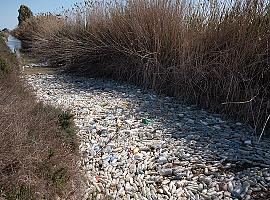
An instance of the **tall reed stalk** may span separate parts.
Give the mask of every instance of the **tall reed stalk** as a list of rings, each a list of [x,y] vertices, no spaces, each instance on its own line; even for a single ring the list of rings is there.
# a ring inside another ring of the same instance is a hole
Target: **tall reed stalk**
[[[53,20],[49,23],[37,23],[36,31],[33,35],[33,50],[40,58],[50,62],[53,66],[63,66],[93,72],[103,76],[107,76],[131,82],[166,93],[213,110],[222,112],[242,120],[250,122],[255,128],[262,126],[270,112],[270,92],[269,41],[270,37],[269,24],[270,14],[268,1],[261,0],[227,1],[203,0],[199,1],[169,0],[126,0],[128,1],[98,2],[87,1],[82,5],[75,5],[73,9],[66,11],[60,25]]]

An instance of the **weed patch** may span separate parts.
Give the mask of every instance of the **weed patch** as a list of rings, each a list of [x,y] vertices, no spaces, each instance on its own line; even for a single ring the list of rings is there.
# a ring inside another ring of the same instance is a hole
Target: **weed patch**
[[[2,192],[2,197],[6,199],[7,200],[32,200],[36,199],[33,192],[29,187],[25,186],[21,185],[23,186],[13,186],[11,189],[11,190],[5,192],[4,188],[1,189],[0,194],[1,196],[1,190]]]
[[[65,131],[69,138],[70,137],[74,137],[76,133],[75,131],[76,131],[74,127],[74,123],[73,121],[74,115],[68,112],[63,112],[58,115],[59,123],[60,127]]]
[[[6,64],[6,62],[0,58],[0,74],[5,75],[3,74],[7,74],[10,70],[10,66]]]
[[[68,173],[68,171],[64,168],[60,168],[62,169],[57,170],[53,173],[51,178],[53,182],[56,186],[57,188],[62,190],[63,189],[64,189],[67,183],[69,178]]]

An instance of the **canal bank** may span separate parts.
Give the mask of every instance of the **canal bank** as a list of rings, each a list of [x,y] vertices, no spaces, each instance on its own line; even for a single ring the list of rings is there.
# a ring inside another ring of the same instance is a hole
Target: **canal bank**
[[[68,116],[67,112],[63,113],[60,109],[56,109],[36,102],[35,97],[24,84],[20,77],[22,74],[19,69],[19,64],[15,54],[19,54],[17,41],[5,34],[5,36],[1,31],[0,36],[0,145],[0,199],[79,199],[80,177],[77,167],[78,157],[76,143],[76,138],[71,138],[66,131],[68,127],[63,128],[59,123],[60,121],[72,127],[72,118],[66,119],[62,116]],[[3,71],[2,68],[8,70]],[[23,54],[23,60],[25,55]]]

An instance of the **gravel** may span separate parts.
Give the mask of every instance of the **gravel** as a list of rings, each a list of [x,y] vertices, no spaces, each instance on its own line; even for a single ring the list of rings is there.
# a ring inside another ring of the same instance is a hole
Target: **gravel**
[[[84,199],[102,199],[106,197],[117,199],[190,199],[194,200],[205,199],[252,199],[253,192],[264,191],[269,191],[270,185],[270,162],[269,141],[265,139],[258,144],[258,138],[252,135],[253,131],[250,127],[242,123],[226,120],[217,114],[210,113],[195,106],[189,106],[180,103],[170,97],[161,96],[134,86],[108,80],[62,75],[33,74],[24,76],[25,81],[33,88],[39,101],[69,110],[75,115],[75,123],[79,130],[77,135],[80,140],[80,150],[82,157],[80,164],[84,171],[87,178],[87,188],[84,195]]]

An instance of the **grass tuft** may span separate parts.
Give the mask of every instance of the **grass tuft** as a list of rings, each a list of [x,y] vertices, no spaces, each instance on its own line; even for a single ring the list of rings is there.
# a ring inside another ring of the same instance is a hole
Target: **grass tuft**
[[[2,74],[3,75],[8,74],[6,73],[10,72],[10,66],[6,64],[6,62],[4,60],[0,59],[0,76]]]
[[[53,173],[51,178],[53,182],[57,188],[62,190],[63,189],[65,188],[69,178],[68,173],[68,171],[64,168],[60,168],[62,169],[57,170]]]
[[[67,133],[68,137],[74,137],[76,133],[76,131],[74,127],[74,123],[73,121],[74,115],[68,112],[62,112],[58,115],[59,123],[60,127]]]

